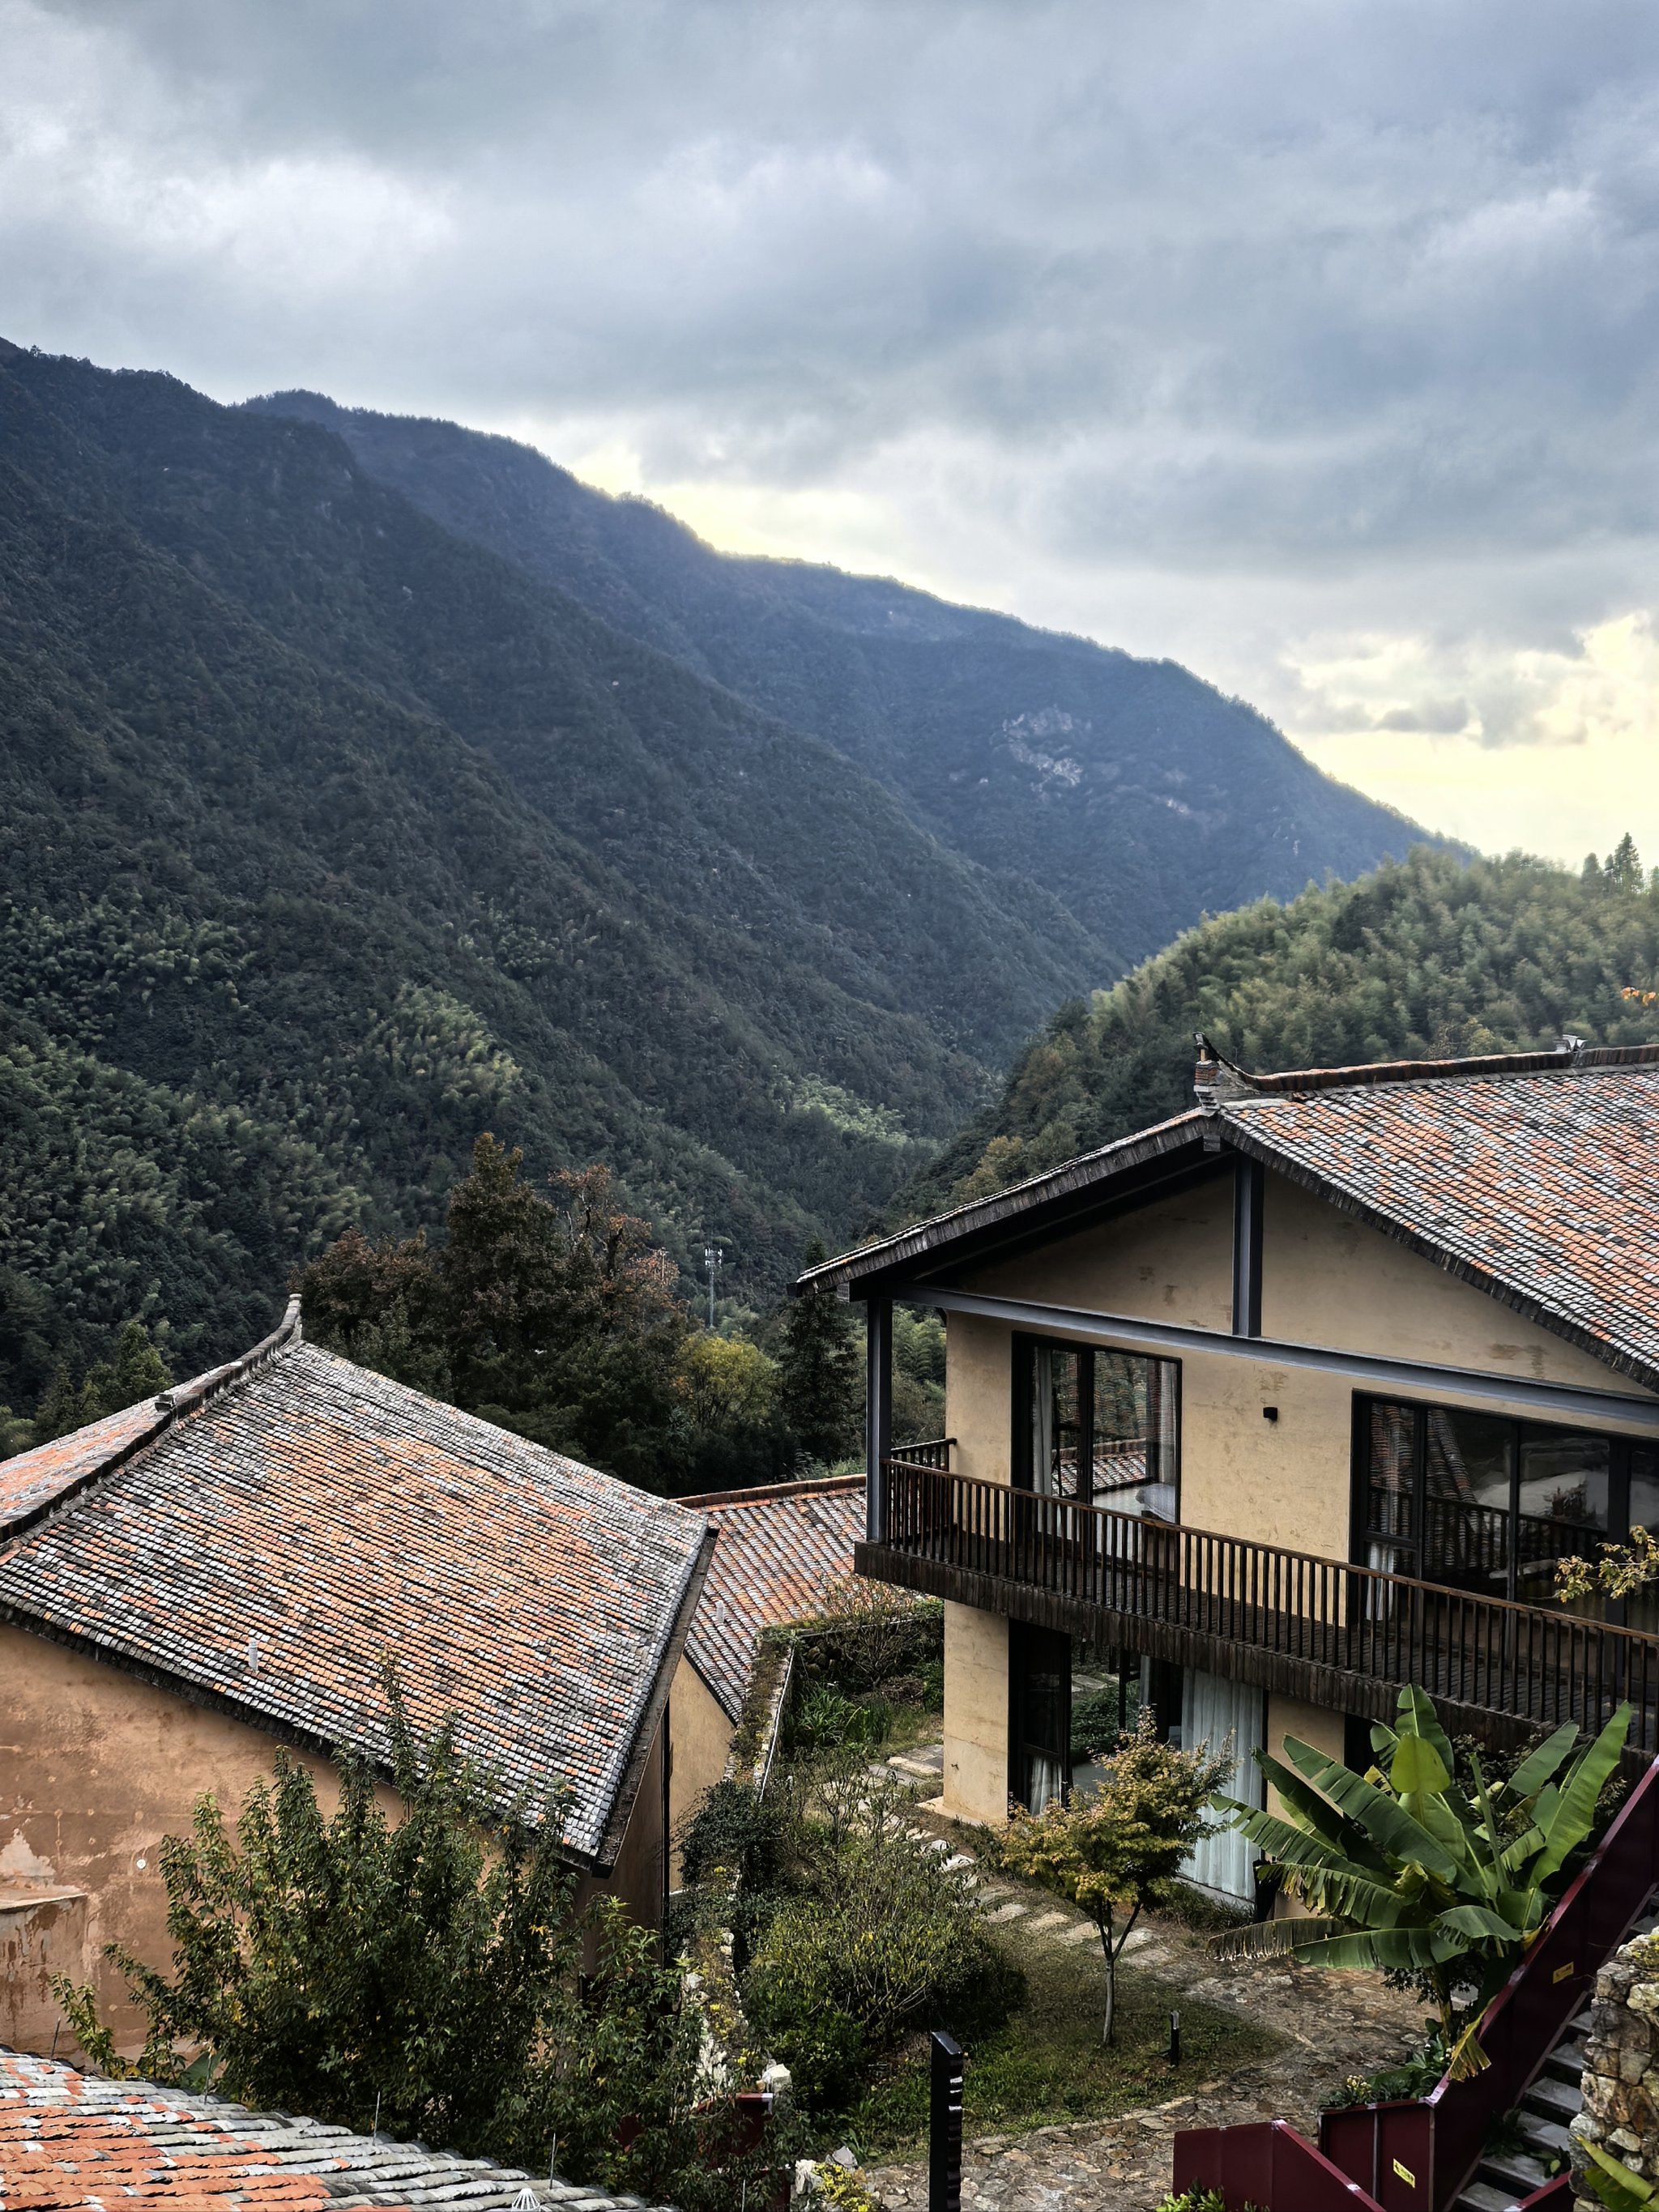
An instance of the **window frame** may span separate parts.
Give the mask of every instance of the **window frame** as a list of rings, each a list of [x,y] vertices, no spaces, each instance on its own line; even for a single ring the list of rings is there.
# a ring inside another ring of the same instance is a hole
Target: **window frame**
[[[1174,1512],[1170,1525],[1179,1525],[1181,1518],[1183,1453],[1183,1361],[1030,1331],[1013,1330],[1011,1341],[1011,1441],[1010,1478],[1012,1487],[1030,1492],[1035,1487],[1032,1458],[1032,1353],[1040,1347],[1079,1354],[1079,1462],[1090,1469],[1089,1495],[1069,1502],[1093,1506],[1097,1504],[1093,1493],[1095,1378],[1094,1360],[1098,1352],[1161,1366],[1170,1376],[1173,1400],[1173,1475],[1169,1486],[1174,1495]],[[1101,1504],[1098,1510],[1115,1510]]]
[[[1616,1431],[1534,1420],[1393,1393],[1354,1391],[1352,1414],[1350,1560],[1363,1566],[1373,1542],[1393,1541],[1396,1556],[1409,1550],[1413,1562],[1406,1578],[1433,1583],[1425,1571],[1423,1558],[1429,1414],[1480,1412],[1481,1418],[1505,1422],[1510,1431],[1507,1565],[1502,1596],[1512,1602],[1534,1602],[1517,1594],[1520,1560],[1519,1527],[1523,1439],[1540,1433],[1603,1440],[1608,1447],[1607,1529],[1585,1528],[1586,1550],[1604,1540],[1627,1541],[1632,1455],[1639,1441]],[[1376,1406],[1399,1407],[1413,1413],[1413,1538],[1409,1545],[1388,1538],[1371,1528],[1370,1511],[1370,1408]],[[1624,1601],[1608,1603],[1605,1616],[1615,1624],[1624,1620]]]

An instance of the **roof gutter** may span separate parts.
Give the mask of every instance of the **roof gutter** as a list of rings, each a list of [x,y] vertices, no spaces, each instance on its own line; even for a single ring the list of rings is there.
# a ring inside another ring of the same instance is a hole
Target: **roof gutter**
[[[1370,1358],[1332,1348],[1227,1334],[918,1284],[895,1285],[894,1294],[949,1311],[1002,1322],[1038,1333],[1158,1357],[1203,1355],[1255,1362],[1258,1366],[1311,1370],[1375,1391],[1468,1402],[1523,1418],[1556,1420],[1648,1437],[1659,1436],[1659,1397],[1640,1398],[1459,1368]]]

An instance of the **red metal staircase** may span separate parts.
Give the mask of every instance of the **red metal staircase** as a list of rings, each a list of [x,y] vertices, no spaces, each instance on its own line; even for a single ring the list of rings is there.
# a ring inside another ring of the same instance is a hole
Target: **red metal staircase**
[[[1174,2188],[1218,2191],[1230,2212],[1336,2212],[1339,2202],[1352,2212],[1496,2212],[1516,2204],[1540,2208],[1569,2199],[1567,2177],[1545,2174],[1545,2156],[1565,2145],[1565,2122],[1577,2108],[1576,2063],[1596,1972],[1632,1931],[1653,1918],[1659,1873],[1659,1760],[1644,1771],[1598,1847],[1564,1895],[1539,1937],[1484,2016],[1479,2033],[1491,2065],[1467,2081],[1442,2080],[1427,2098],[1330,2110],[1322,2116],[1318,2148],[1283,2122],[1178,2132],[1174,2140]],[[1487,2149],[1501,2124],[1512,2112],[1527,2149]]]

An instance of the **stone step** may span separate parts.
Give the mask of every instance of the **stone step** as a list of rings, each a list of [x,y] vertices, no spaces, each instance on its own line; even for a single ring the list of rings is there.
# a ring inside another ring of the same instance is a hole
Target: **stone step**
[[[991,1924],[1001,1924],[1024,1916],[1029,1908],[1024,1904],[1016,1900],[1004,1905],[985,1917]]]
[[[1456,2202],[1460,2212],[1510,2212],[1516,2201],[1513,2193],[1478,2179],[1466,2188]]]
[[[1050,1911],[1032,1919],[1028,1925],[1028,1932],[1050,1931],[1066,1925],[1070,1917],[1062,1912]]]
[[[1550,2178],[1543,2160],[1525,2152],[1513,2149],[1486,2154],[1478,2170],[1478,2178],[1510,2192],[1513,2198],[1525,2197]]]
[[[1539,2152],[1570,2153],[1573,2140],[1566,2127],[1559,2122],[1522,2108],[1516,2116],[1518,2130],[1528,2146]]]
[[[1091,1922],[1079,1922],[1055,1939],[1059,1942],[1072,1946],[1079,1946],[1085,1942],[1098,1942],[1097,1929]]]
[[[1577,2082],[1570,2084],[1545,2075],[1534,2081],[1523,2098],[1522,2106],[1552,2118],[1570,2120],[1582,2110],[1582,2092]]]

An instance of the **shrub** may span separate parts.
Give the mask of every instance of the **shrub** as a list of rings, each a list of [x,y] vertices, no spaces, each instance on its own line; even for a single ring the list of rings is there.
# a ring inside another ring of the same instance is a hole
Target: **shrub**
[[[840,1848],[819,1863],[813,1890],[781,1904],[757,1948],[744,1990],[749,2017],[756,2034],[790,2067],[801,2096],[810,2104],[832,2108],[853,2094],[866,2069],[917,2027],[942,2027],[967,2037],[1001,2024],[1024,1996],[1024,1978],[987,1936],[963,1881],[940,1865],[939,1855],[905,1832],[902,1809],[878,1792],[866,1810],[864,1826],[845,1829]]]
[[[877,1746],[885,1739],[891,1717],[883,1699],[856,1700],[848,1697],[834,1682],[811,1683],[799,1696],[790,1718],[789,1740],[792,1747],[818,1753],[851,1745]]]

